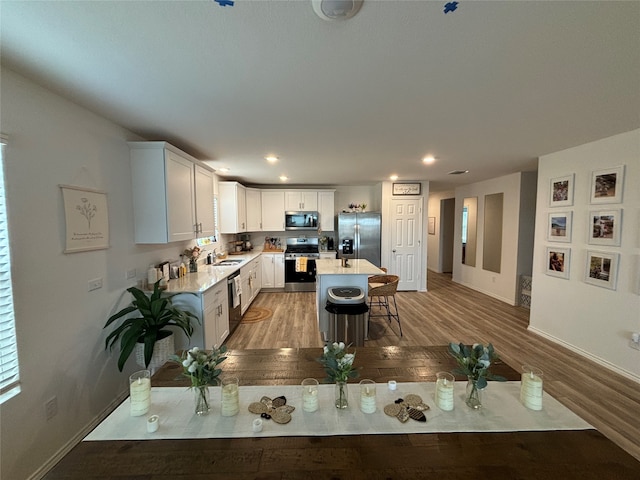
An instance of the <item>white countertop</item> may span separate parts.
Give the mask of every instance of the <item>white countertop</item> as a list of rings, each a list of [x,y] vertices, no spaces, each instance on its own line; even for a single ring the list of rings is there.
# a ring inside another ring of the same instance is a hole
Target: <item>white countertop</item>
[[[363,259],[349,259],[348,263],[350,267],[341,267],[341,259],[321,259],[316,260],[316,275],[369,275],[384,274],[384,272],[367,260]]]
[[[239,255],[230,255],[224,260],[242,260],[242,263],[230,266],[221,266],[202,264],[198,264],[198,272],[188,273],[183,278],[171,279],[168,283],[168,287],[164,292],[171,293],[202,293],[224,280],[230,275],[243,267],[250,261],[262,254],[262,250],[254,250]],[[266,251],[266,253],[274,253],[272,252]]]

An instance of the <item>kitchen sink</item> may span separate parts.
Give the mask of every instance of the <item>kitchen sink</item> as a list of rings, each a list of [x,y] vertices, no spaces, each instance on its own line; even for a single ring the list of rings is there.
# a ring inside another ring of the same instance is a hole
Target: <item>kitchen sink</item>
[[[224,260],[220,261],[215,264],[217,266],[232,266],[237,265],[243,262],[245,260],[237,259],[227,259],[229,260]]]

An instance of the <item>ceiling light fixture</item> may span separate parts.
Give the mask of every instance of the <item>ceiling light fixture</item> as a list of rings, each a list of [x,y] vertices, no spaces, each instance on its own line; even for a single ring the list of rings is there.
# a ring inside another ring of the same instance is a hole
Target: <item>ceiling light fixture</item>
[[[458,175],[465,174],[469,172],[469,170],[454,170],[447,173],[450,175]]]
[[[341,20],[345,20],[351,18],[358,13],[364,0],[312,0],[312,6],[315,13],[321,18],[328,21]]]
[[[432,155],[427,155],[429,156],[425,156],[422,161],[426,164],[431,164],[435,162],[435,157]]]
[[[266,160],[271,163],[274,163],[278,161],[279,157],[278,157],[274,155],[264,156],[265,160]]]
[[[283,182],[288,180],[288,177],[284,175],[282,175],[278,178],[282,181],[283,181]]]
[[[224,174],[225,173],[229,172],[230,169],[226,167],[223,167],[218,169],[217,168],[216,172],[219,172]]]
[[[399,176],[398,178],[398,175],[392,175],[388,178],[393,181],[398,180]]]

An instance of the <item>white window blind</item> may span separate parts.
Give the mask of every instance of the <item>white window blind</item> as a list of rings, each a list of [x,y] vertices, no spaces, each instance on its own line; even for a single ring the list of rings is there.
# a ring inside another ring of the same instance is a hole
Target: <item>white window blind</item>
[[[18,358],[17,353],[12,286],[8,227],[5,189],[4,166],[4,140],[0,146],[0,404],[20,392]]]

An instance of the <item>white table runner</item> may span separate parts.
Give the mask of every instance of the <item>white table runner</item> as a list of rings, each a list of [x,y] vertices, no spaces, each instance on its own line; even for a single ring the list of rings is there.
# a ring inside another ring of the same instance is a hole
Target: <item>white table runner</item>
[[[519,401],[520,382],[491,382],[484,393],[483,408],[477,412],[464,405],[465,382],[455,382],[455,409],[448,412],[438,409],[434,399],[435,383],[399,383],[397,391],[390,391],[385,384],[377,384],[377,411],[373,415],[360,412],[359,384],[349,384],[349,408],[340,411],[334,407],[334,385],[319,385],[319,410],[313,413],[302,411],[301,386],[240,386],[240,413],[234,417],[220,417],[220,387],[211,387],[211,404],[213,408],[209,415],[202,417],[194,415],[194,392],[184,387],[152,387],[152,406],[148,415],[131,418],[129,400],[125,401],[86,437],[84,441],[119,440],[261,437],[278,436],[318,436],[364,434],[531,431],[552,430],[579,430],[594,428],[545,392],[542,411],[527,410]],[[248,404],[259,401],[263,395],[272,398],[283,395],[287,398],[287,404],[295,407],[290,423],[282,425],[269,420],[263,420],[263,430],[259,434],[252,431],[252,420],[261,417],[248,411]],[[410,393],[420,395],[429,407],[426,423],[410,420],[404,423],[383,413],[384,406]],[[147,417],[151,415],[159,415],[159,430],[154,433],[147,433]]]

